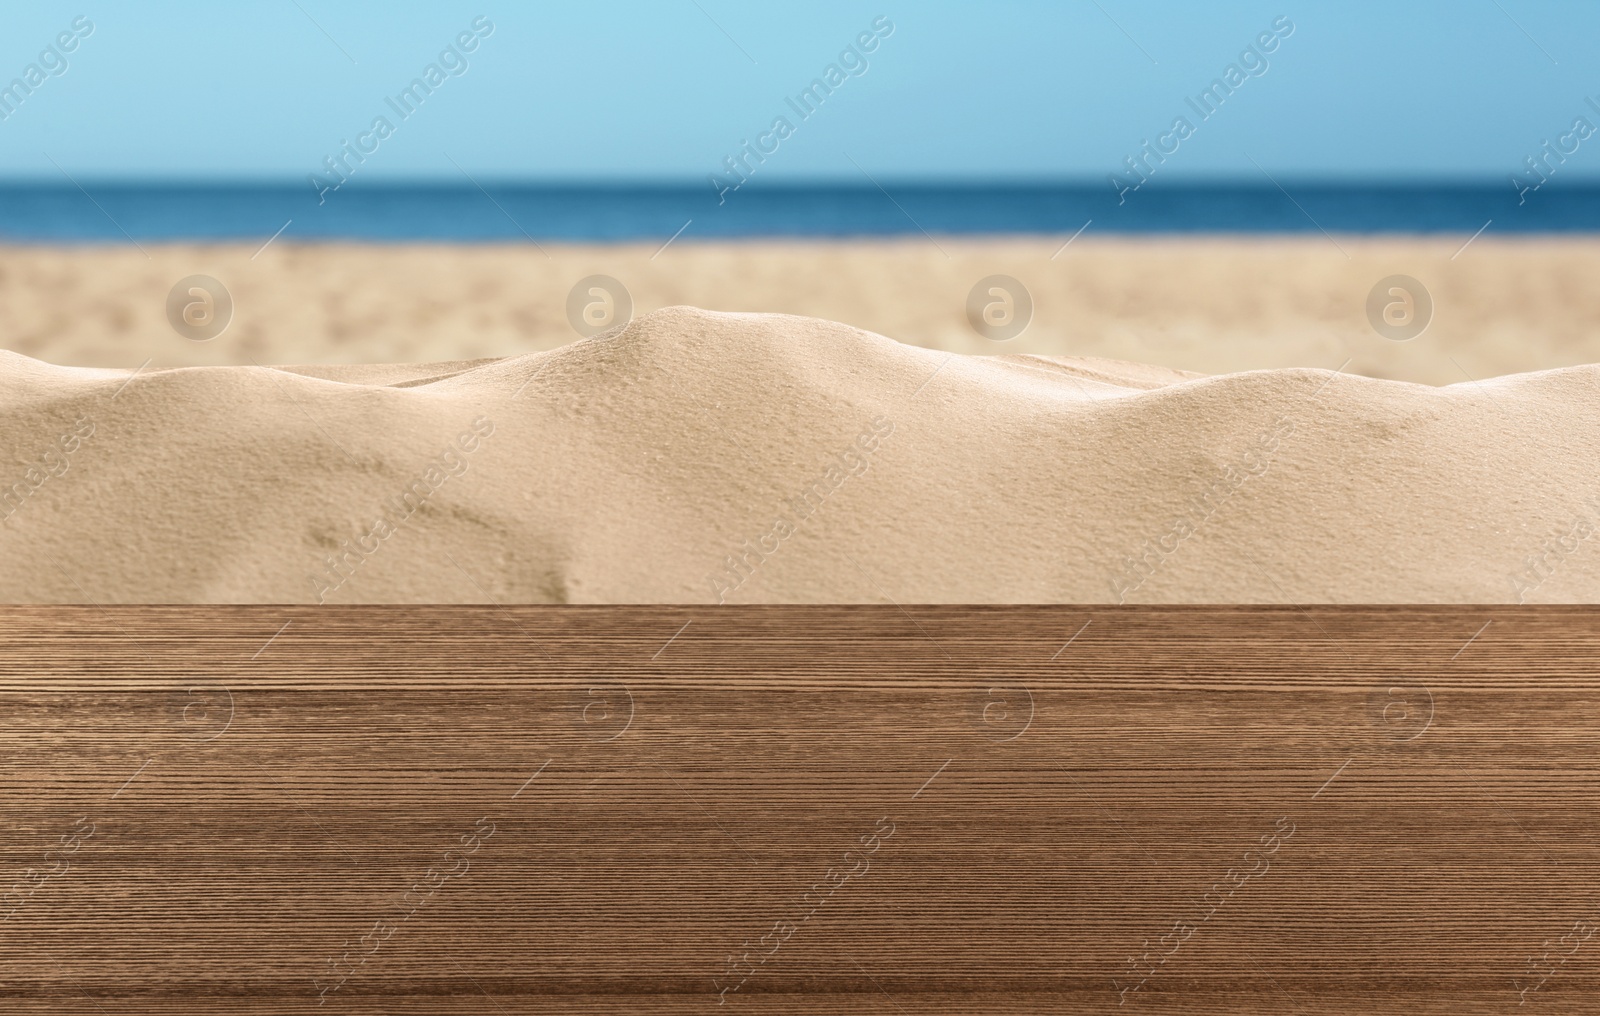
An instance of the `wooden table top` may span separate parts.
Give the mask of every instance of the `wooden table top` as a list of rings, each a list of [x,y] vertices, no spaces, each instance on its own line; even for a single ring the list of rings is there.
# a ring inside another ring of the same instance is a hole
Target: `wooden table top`
[[[7,608],[0,612],[0,1012],[11,1013],[1308,1013],[1595,1013],[1600,990],[1600,611],[1585,608],[907,607]]]

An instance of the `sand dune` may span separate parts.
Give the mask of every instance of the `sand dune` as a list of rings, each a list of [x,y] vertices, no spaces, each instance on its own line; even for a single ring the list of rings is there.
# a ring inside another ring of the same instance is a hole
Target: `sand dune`
[[[136,372],[53,366],[15,353],[0,354],[1,599],[8,602],[1199,602],[1547,602],[1600,600],[1600,493],[1591,482],[1600,453],[1600,367],[1575,367],[1437,388],[1308,368],[1209,376],[1108,360],[950,354],[809,317],[713,313],[675,306],[637,319],[621,332],[515,358],[395,366],[197,367]]]

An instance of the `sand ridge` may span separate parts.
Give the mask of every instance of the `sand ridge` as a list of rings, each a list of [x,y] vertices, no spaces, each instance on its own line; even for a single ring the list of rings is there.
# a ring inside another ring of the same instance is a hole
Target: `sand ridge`
[[[1259,370],[1213,377],[1109,360],[952,354],[813,318],[668,308],[638,318],[619,332],[524,356],[429,364],[282,368],[225,366],[112,371],[57,367],[10,352],[0,358],[0,599],[9,602],[567,602],[1590,602],[1600,594],[1600,493],[1588,482],[1600,445],[1600,367],[1576,367],[1435,387],[1312,369]],[[57,475],[35,484],[43,454],[92,425]]]

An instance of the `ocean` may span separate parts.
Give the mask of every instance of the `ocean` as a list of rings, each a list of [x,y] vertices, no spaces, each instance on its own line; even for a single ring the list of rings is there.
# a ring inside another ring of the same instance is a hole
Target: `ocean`
[[[157,185],[81,180],[76,183],[0,185],[0,242],[91,243],[138,241],[264,241],[281,229],[283,239],[400,242],[654,241],[778,237],[841,238],[993,234],[1069,236],[1083,229],[1092,234],[1220,233],[1225,234],[1407,234],[1452,233],[1528,234],[1600,231],[1600,186],[1551,185],[1522,194],[1508,181],[1497,184],[1352,185],[1285,181],[1277,185],[1147,186],[1123,199],[1108,185],[893,183],[835,186],[748,185],[720,202],[710,185],[562,185],[482,182],[458,185],[349,184],[320,202],[310,185]]]

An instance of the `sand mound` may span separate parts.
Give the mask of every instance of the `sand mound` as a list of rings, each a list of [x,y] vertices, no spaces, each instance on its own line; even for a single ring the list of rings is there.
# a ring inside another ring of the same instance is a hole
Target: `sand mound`
[[[1210,377],[1116,361],[1017,356],[971,357],[917,348],[839,324],[800,317],[711,313],[683,307],[651,313],[620,332],[546,352],[496,360],[362,367],[202,367],[134,372],[59,367],[0,352],[0,598],[8,602],[1195,602],[1535,602],[1600,600],[1600,493],[1590,481],[1600,454],[1600,368],[1581,367],[1436,388],[1297,368]]]

